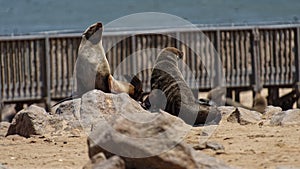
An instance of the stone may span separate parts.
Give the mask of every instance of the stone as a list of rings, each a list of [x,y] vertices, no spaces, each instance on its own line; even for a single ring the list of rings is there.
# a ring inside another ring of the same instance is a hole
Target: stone
[[[195,151],[193,148],[186,144],[183,140],[185,136],[192,127],[186,124],[183,120],[177,117],[173,116],[166,112],[162,111],[155,113],[151,113],[145,110],[135,101],[126,94],[120,94],[116,95],[94,90],[82,96],[81,117],[82,121],[92,130],[88,138],[88,147],[90,160],[99,153],[104,153],[107,158],[111,158],[116,155],[120,156],[125,162],[127,168],[150,169],[164,169],[168,168],[185,169],[210,168],[230,168],[216,159]]]
[[[30,137],[30,135],[40,135],[44,134],[48,124],[49,118],[47,113],[43,108],[32,105],[26,109],[24,109],[17,113],[8,129],[7,136],[9,135],[18,134],[25,137]]]
[[[81,98],[76,99],[72,100],[71,100],[60,103],[55,111],[55,115],[54,116],[63,120],[66,122],[66,126],[71,129],[78,129],[82,130],[82,128],[80,122],[80,114]]]
[[[300,125],[300,109],[290,109],[292,110],[282,111],[284,112],[279,112],[273,115],[270,122],[271,125],[280,125],[284,126],[291,125]]]
[[[8,122],[3,121],[5,122],[0,122],[0,137],[4,137],[6,134],[10,125],[10,123]]]
[[[106,160],[100,159],[93,161],[93,163],[92,164],[88,166],[84,166],[83,169],[125,169],[125,163],[123,159],[118,156],[114,156],[110,157],[110,158]]]
[[[235,111],[230,114],[227,119],[228,122],[237,123],[241,124],[242,125],[253,124],[257,124],[262,120],[262,116],[261,113],[254,111],[249,110],[239,107],[235,109]]]
[[[271,106],[267,106],[264,113],[263,114],[262,118],[265,119],[271,119],[272,116],[278,113],[282,112],[282,108],[280,107],[278,107],[270,105]]]
[[[33,135],[54,135],[58,136],[62,135],[71,136],[77,136],[81,134],[78,132],[79,128],[82,132],[81,126],[77,119],[73,116],[72,112],[65,111],[63,114],[56,114],[52,115],[46,112],[45,109],[31,104],[31,106],[18,112],[14,118],[8,129],[6,136],[17,134],[27,138]]]
[[[91,158],[89,162],[82,168],[85,169],[92,169],[94,167],[96,166],[94,165],[102,162],[106,160],[106,158],[104,154],[103,153],[99,153],[97,154]]]

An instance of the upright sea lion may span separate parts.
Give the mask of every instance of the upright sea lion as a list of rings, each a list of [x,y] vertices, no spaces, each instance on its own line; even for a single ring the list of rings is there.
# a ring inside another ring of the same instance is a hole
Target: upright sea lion
[[[110,92],[108,83],[108,79],[111,73],[109,64],[108,63],[102,43],[102,34],[103,28],[102,23],[95,23],[86,29],[82,36],[82,39],[78,51],[78,56],[76,64],[76,68],[77,90],[78,95],[81,95],[88,91],[95,89],[101,90],[105,92]]]
[[[151,79],[151,90],[156,91],[154,95],[154,99],[149,98],[149,100],[153,100],[162,98],[166,98],[166,105],[160,105],[163,101],[155,101],[160,104],[154,105],[151,101],[151,108],[156,107],[160,108],[173,115],[178,116],[183,119],[186,123],[191,125],[198,124],[204,124],[205,122],[209,122],[214,121],[218,123],[221,119],[221,115],[219,111],[213,106],[199,104],[199,102],[194,96],[191,90],[186,83],[181,72],[178,67],[178,61],[183,58],[183,53],[179,50],[173,47],[167,47],[160,52],[157,58],[152,72]]]
[[[115,93],[120,93],[124,92],[129,94],[132,98],[137,99],[141,98],[142,92],[142,82],[136,77],[132,78],[130,83],[119,81],[113,78],[108,61],[105,54],[105,51],[102,44],[102,36],[103,28],[102,23],[95,23],[87,28],[82,35],[81,43],[80,43],[78,51],[78,57],[76,62],[75,69],[77,84],[77,90],[73,96],[66,98],[52,106],[53,107],[65,101],[80,97],[85,93],[91,90],[96,89],[104,91],[102,92],[110,93],[111,91]]]

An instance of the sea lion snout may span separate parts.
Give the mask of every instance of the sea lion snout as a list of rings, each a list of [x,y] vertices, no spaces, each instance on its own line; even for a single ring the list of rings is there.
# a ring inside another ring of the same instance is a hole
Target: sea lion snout
[[[96,33],[98,31],[100,31],[102,34],[102,30],[103,26],[101,22],[98,22],[94,24],[87,28],[85,32],[84,30],[83,37],[84,35],[86,39],[90,39],[90,37]],[[100,37],[102,35],[101,33]]]

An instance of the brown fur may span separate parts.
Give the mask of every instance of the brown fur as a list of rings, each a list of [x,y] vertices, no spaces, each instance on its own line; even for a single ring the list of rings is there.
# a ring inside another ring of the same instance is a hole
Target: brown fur
[[[253,103],[253,110],[257,111],[261,113],[265,113],[264,112],[267,106],[267,102],[266,98],[261,95],[260,93],[256,93],[255,96]]]
[[[151,79],[151,90],[156,92],[149,95],[149,100],[158,100],[155,106],[151,101],[151,108],[153,107],[162,109],[175,116],[179,116],[181,118],[187,123],[192,125],[195,124],[203,124],[207,121],[213,121],[215,118],[217,122],[221,119],[220,114],[216,109],[209,106],[199,104],[195,98],[191,90],[186,83],[178,67],[178,60],[183,58],[183,53],[177,49],[173,47],[167,47],[160,52],[157,58],[152,72]],[[159,105],[164,102],[164,98],[166,98],[166,105]]]

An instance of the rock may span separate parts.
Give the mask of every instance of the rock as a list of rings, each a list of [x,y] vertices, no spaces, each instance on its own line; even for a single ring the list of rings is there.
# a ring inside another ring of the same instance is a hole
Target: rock
[[[9,135],[18,134],[25,137],[30,137],[30,135],[41,135],[45,133],[49,119],[47,112],[42,108],[35,106],[31,106],[26,109],[24,109],[17,113],[8,129],[7,136]]]
[[[4,137],[6,134],[10,125],[10,123],[8,122],[0,122],[0,137]]]
[[[276,114],[272,116],[270,123],[272,125],[284,125],[282,126],[291,125],[300,125],[300,109],[293,109],[289,110],[277,113]]]
[[[83,169],[125,169],[125,163],[123,159],[118,156],[114,156],[106,160],[97,160],[94,162],[89,166],[84,166]]]
[[[204,144],[199,144],[192,147],[196,150],[211,149],[215,151],[220,150],[225,150],[224,146],[221,144],[216,142],[212,142],[211,141],[207,142],[202,143]]]
[[[130,98],[128,94],[122,93],[117,95],[109,93],[105,93],[99,90],[92,90],[92,91],[85,93],[82,97],[81,105],[80,110],[80,122],[83,128],[89,133],[92,129],[96,127],[96,125],[102,122],[104,122],[110,119],[114,119],[116,117],[114,116],[119,116],[125,112],[147,112],[136,101]]]
[[[89,162],[82,168],[85,169],[90,169],[95,168],[95,164],[101,163],[102,162],[106,160],[106,158],[104,154],[103,153],[99,153],[97,154],[91,158]]]
[[[87,126],[93,128],[88,138],[89,156],[91,160],[96,155],[103,152],[108,158],[118,155],[124,160],[127,168],[150,169],[164,169],[168,168],[185,169],[210,168],[230,168],[223,163],[212,157],[209,157],[195,150],[183,142],[182,140],[191,127],[182,120],[163,111],[156,113],[151,113],[145,110],[135,101],[126,94],[109,94],[94,90],[86,94],[82,97],[81,118]],[[88,115],[93,117],[89,118]],[[89,122],[88,119],[93,121]]]
[[[236,107],[230,106],[221,106],[217,108],[220,112],[222,114],[222,118],[220,123],[223,123],[235,110],[236,112]]]
[[[263,119],[271,119],[272,116],[280,112],[282,112],[282,108],[280,107],[271,106],[267,106],[263,115]]]
[[[5,166],[0,163],[0,169],[7,169]]]
[[[252,111],[239,107],[237,109],[228,116],[227,121],[230,122],[236,123],[236,122],[242,125],[253,124],[257,124],[262,120],[261,115],[262,117],[261,113],[254,111]]]
[[[217,150],[224,150],[224,146],[222,144],[215,142],[206,142],[206,148],[208,148],[216,151]]]
[[[81,127],[81,126],[77,119],[73,117],[72,112],[65,112],[64,115],[66,116],[60,115],[52,115],[47,113],[43,108],[33,105],[29,106],[31,107],[26,108],[17,113],[8,129],[6,136],[11,135],[17,134],[24,137],[28,138],[32,135],[66,135],[71,136],[78,135],[77,129]]]
[[[59,105],[55,112],[55,116],[62,119],[62,120],[66,121],[66,124],[69,128],[74,129],[78,129],[82,130],[82,127],[79,120],[80,120],[80,114],[81,98],[76,99],[67,101],[66,101],[60,104]]]

